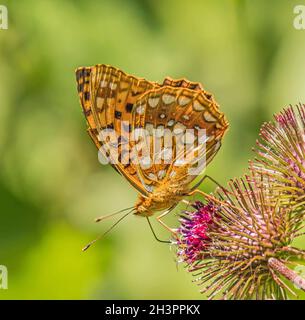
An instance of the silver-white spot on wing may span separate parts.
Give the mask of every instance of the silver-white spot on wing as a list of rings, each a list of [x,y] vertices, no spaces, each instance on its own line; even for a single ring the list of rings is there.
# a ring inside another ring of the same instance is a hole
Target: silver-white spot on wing
[[[163,94],[162,97],[162,101],[166,104],[170,104],[174,102],[175,100],[175,96],[168,94]]]
[[[117,83],[110,83],[109,86],[111,90],[116,90],[117,86]]]
[[[178,99],[178,104],[181,106],[185,106],[190,103],[191,99],[191,98],[184,96],[180,96]]]
[[[97,96],[96,103],[98,109],[102,109],[104,104],[104,100],[105,102],[104,98],[98,97]]]
[[[196,99],[193,103],[193,109],[196,111],[201,111],[205,110],[205,107],[197,100]]]
[[[163,125],[159,125],[156,129],[155,131],[155,135],[157,138],[161,138],[164,134],[164,127]]]
[[[183,123],[177,122],[174,127],[173,131],[174,135],[178,135],[183,133],[185,130],[186,128],[187,127],[182,124]]]
[[[146,156],[139,159],[139,161],[140,165],[143,170],[148,169],[151,167],[151,158],[148,156]]]
[[[151,108],[155,108],[158,104],[159,102],[159,96],[155,96],[157,97],[151,97],[148,99],[148,103]]]
[[[174,125],[175,124],[175,120],[172,119],[168,121],[167,126],[169,126],[169,127]]]
[[[154,131],[154,127],[153,124],[149,123],[146,123],[145,128],[145,129],[150,136],[152,136]]]
[[[204,112],[203,116],[206,121],[209,122],[216,122],[216,118],[215,118],[207,111],[205,112]]]
[[[107,83],[109,83],[105,80],[102,80],[100,83],[100,87],[105,88],[103,87],[107,87]]]
[[[138,106],[136,110],[137,114],[142,115],[144,114],[145,110],[145,106],[143,105],[139,105],[141,106]]]

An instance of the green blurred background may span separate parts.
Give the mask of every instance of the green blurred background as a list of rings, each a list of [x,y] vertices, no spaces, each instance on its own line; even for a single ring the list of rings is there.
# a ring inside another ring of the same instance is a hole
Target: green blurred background
[[[261,124],[284,106],[305,100],[305,32],[293,28],[293,6],[303,1],[281,0],[238,0],[198,1],[168,0],[97,1],[89,0],[10,1],[0,0],[9,10],[9,30],[0,30],[0,155],[1,159],[0,184],[0,264],[7,266],[9,275],[9,290],[0,290],[0,299],[202,299],[197,286],[191,282],[192,278],[180,265],[177,270],[173,251],[154,240],[145,219],[130,216],[105,238],[85,253],[80,249],[114,222],[94,224],[93,217],[131,206],[135,202],[136,192],[111,167],[99,165],[95,147],[86,133],[86,125],[77,96],[74,72],[76,67],[103,63],[115,66],[129,73],[160,82],[166,75],[175,78],[183,77],[203,83],[205,88],[213,93],[230,122],[230,128],[220,152],[206,171],[221,183],[244,173]],[[168,235],[155,223],[156,230],[163,238]],[[201,186],[206,191],[212,191],[213,185]],[[176,217],[166,220],[173,224]]]

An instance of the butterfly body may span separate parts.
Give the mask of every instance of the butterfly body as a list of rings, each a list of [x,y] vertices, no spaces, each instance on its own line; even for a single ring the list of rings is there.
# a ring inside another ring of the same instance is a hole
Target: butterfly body
[[[228,126],[224,114],[220,112],[217,104],[212,95],[204,90],[200,83],[192,82],[185,79],[174,80],[168,77],[161,84],[129,75],[118,69],[105,65],[97,65],[92,67],[81,67],[76,70],[76,75],[80,100],[89,127],[88,133],[99,150],[109,159],[111,164],[139,193],[138,200],[135,205],[135,214],[141,216],[151,216],[154,212],[166,210],[173,207],[184,197],[189,194],[191,189],[190,184],[213,158],[221,146],[221,140]],[[103,135],[105,131],[111,131],[112,137]],[[192,173],[191,169],[197,168],[201,169],[196,174]],[[204,167],[199,166],[200,161],[204,159]],[[203,139],[201,134],[204,130]]]
[[[139,194],[138,201],[135,206],[136,212],[135,214],[141,216],[152,216],[155,212],[159,211],[163,211],[168,209],[174,206],[186,196],[189,192],[189,186],[185,184],[181,183],[181,178],[178,173],[176,177],[168,179],[154,189],[153,192],[146,197]]]

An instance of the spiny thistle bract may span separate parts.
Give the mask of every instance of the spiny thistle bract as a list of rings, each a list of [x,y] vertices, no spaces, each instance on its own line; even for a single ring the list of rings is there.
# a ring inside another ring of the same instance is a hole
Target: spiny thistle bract
[[[207,195],[198,190],[203,196],[202,202],[198,201],[192,204],[193,210],[183,212],[174,242],[177,249],[178,260],[186,263],[189,271],[194,273],[196,282],[203,287],[202,292],[207,293],[209,298],[221,297],[225,299],[286,299],[296,293],[292,285],[305,291],[305,280],[291,269],[297,270],[305,260],[305,251],[292,246],[293,240],[305,233],[300,232],[305,223],[305,105],[300,105],[295,108],[289,107],[275,117],[275,121],[263,124],[256,150],[257,158],[250,163],[250,174],[244,178],[231,180],[226,188],[218,188],[214,195]]]
[[[271,194],[265,183],[257,185],[252,178],[248,176],[244,179],[237,179],[230,182],[227,189],[218,190],[215,197],[209,197],[208,204],[197,202],[193,205],[196,211],[185,212],[181,220],[181,225],[178,230],[176,244],[178,257],[188,264],[188,270],[194,274],[199,285],[204,287],[201,292],[207,293],[210,299],[220,294],[225,299],[287,299],[287,292],[293,292],[281,278],[278,272],[272,264],[273,261],[284,267],[304,252],[289,246],[293,239],[298,235],[294,220],[294,215],[290,208],[277,206],[276,201],[270,201]]]
[[[294,108],[291,106],[280,113],[274,116],[275,121],[266,123],[262,126],[260,133],[260,140],[257,141],[257,147],[256,152],[258,157],[254,162],[250,162],[250,166],[256,170],[272,177],[274,181],[274,185],[273,190],[278,189],[281,193],[281,200],[290,204],[302,205],[305,198],[305,109],[305,105],[300,104]]]

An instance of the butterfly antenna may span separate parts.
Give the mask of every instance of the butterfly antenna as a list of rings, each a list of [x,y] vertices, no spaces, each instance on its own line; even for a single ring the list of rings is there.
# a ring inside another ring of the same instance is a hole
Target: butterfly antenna
[[[96,242],[107,234],[117,225],[126,217],[131,213],[133,212],[134,208],[131,209],[133,210],[131,210],[124,215],[119,219],[105,232],[94,240],[92,241],[83,248],[82,251],[85,251]]]
[[[125,211],[133,209],[135,207],[131,207],[123,209],[111,214],[101,216],[95,219],[95,222],[99,222],[106,219],[116,215]]]

